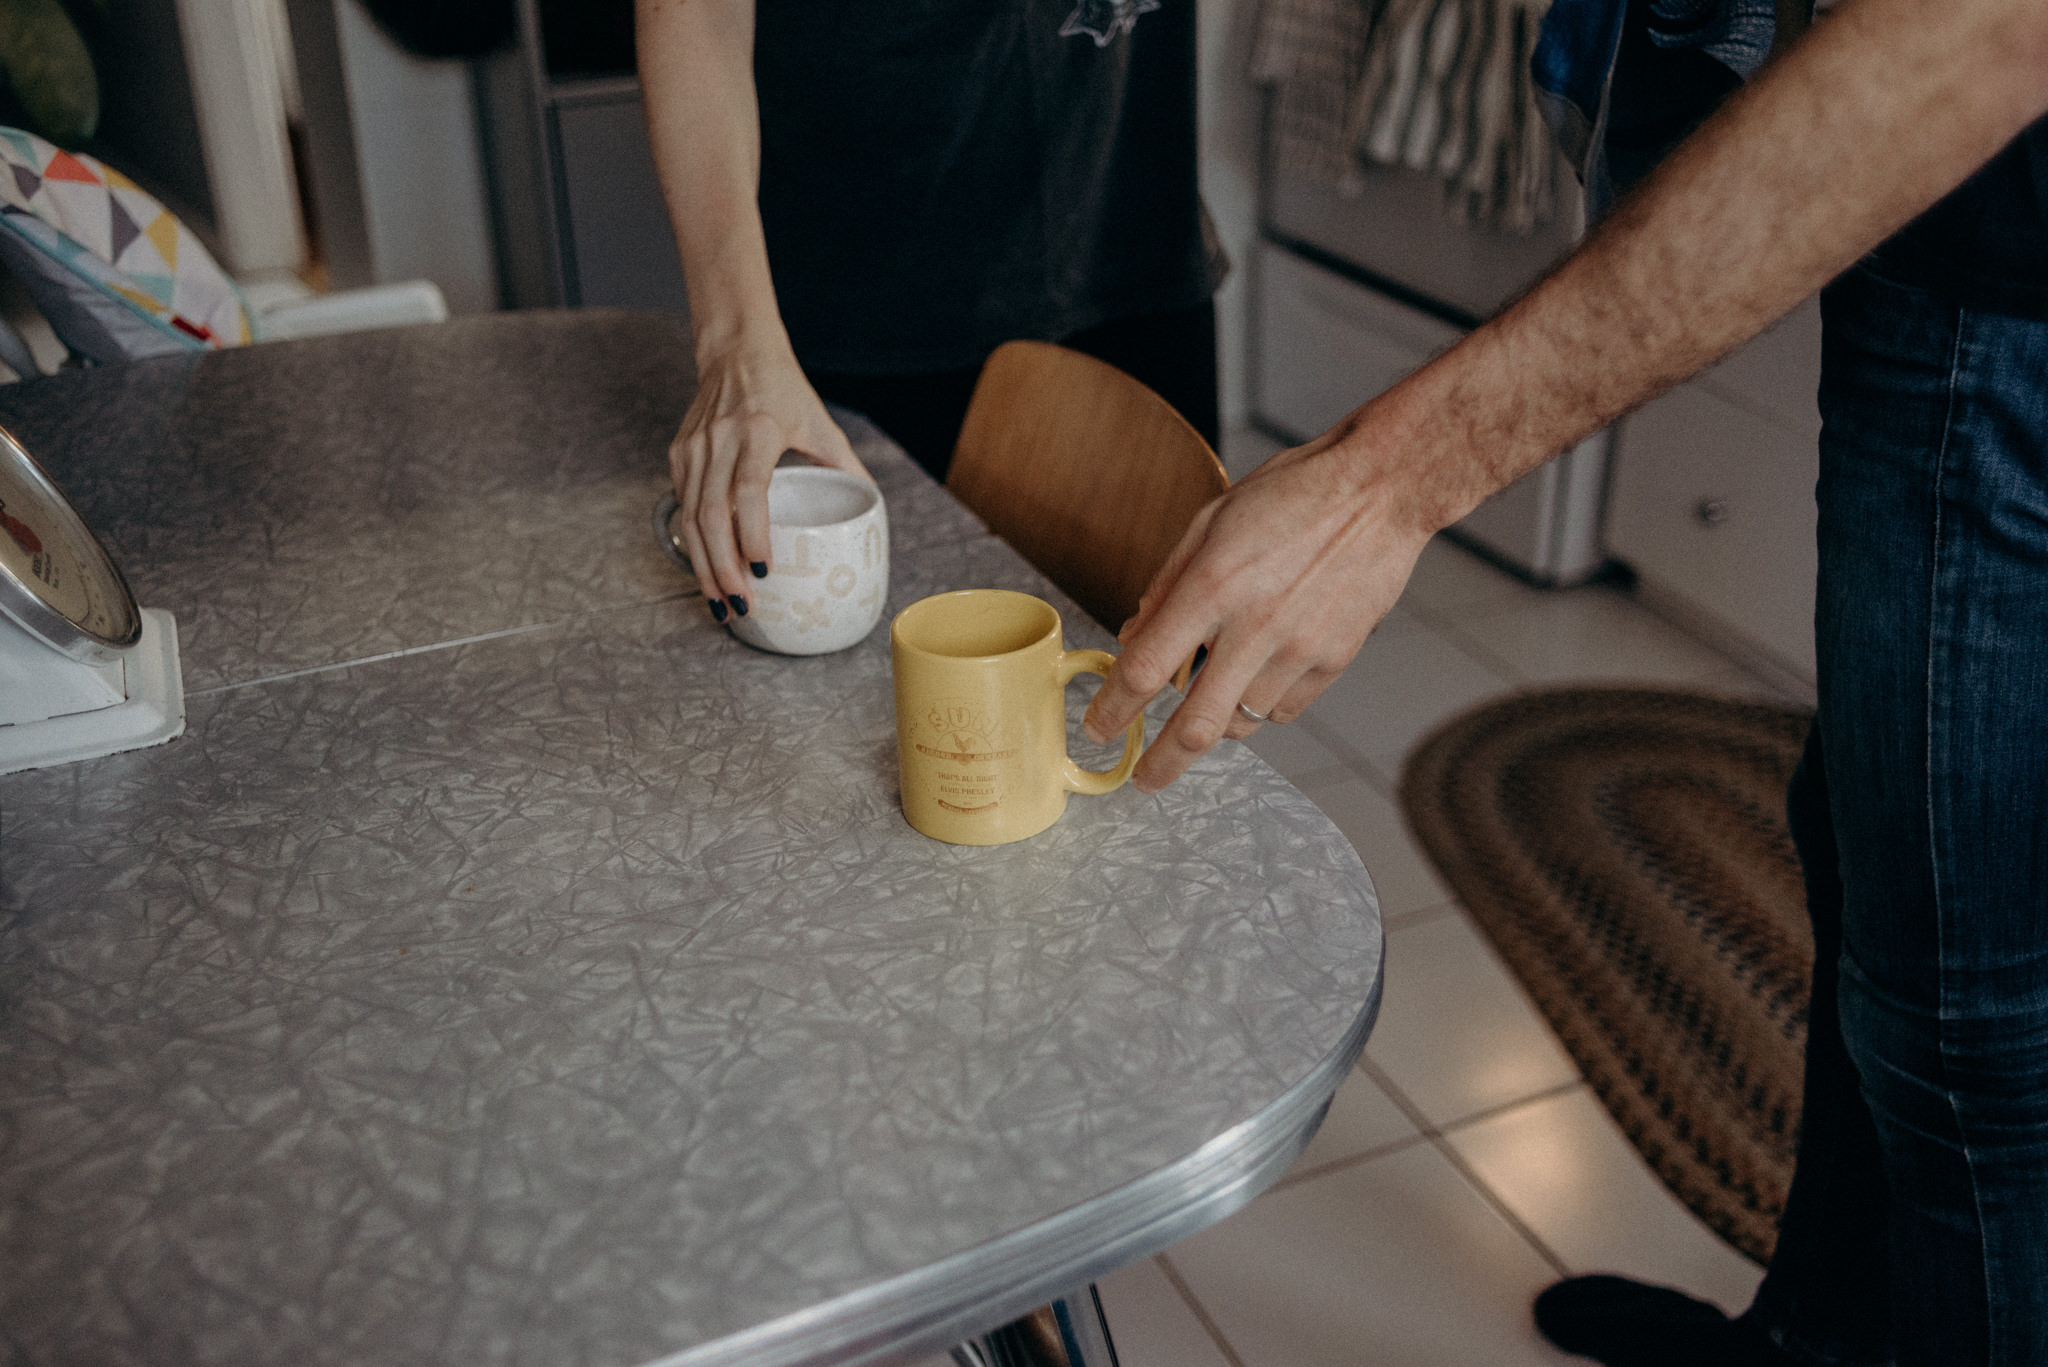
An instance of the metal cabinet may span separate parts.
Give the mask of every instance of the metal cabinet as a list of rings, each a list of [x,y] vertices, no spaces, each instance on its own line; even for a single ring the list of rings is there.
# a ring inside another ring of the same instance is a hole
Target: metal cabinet
[[[1264,425],[1297,441],[1309,440],[1461,339],[1466,328],[1305,259],[1297,252],[1267,240],[1259,245],[1253,409]],[[1583,580],[1599,569],[1606,558],[1599,543],[1599,516],[1608,436],[1600,434],[1500,491],[1454,527],[1454,535],[1538,584],[1563,587]]]
[[[560,0],[519,0],[518,48],[480,65],[478,90],[504,296],[511,305],[619,306],[688,312],[683,276],[649,148],[631,44],[630,3],[570,4]]]

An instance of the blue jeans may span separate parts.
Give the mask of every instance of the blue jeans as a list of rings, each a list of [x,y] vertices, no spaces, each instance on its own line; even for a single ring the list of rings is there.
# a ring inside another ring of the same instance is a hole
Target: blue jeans
[[[1819,717],[1787,804],[1807,874],[1817,951],[1803,1130],[1778,1250],[1750,1315],[1795,1355],[1825,1363],[2048,1365],[2048,323],[1965,309],[1861,267],[1852,271],[1825,293],[1818,594]]]

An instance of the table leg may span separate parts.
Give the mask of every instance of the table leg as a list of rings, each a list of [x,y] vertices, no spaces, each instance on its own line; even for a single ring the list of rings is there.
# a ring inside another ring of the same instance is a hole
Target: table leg
[[[952,1358],[957,1367],[1117,1367],[1117,1359],[1098,1296],[1092,1284],[1060,1297],[1022,1318],[952,1349]]]

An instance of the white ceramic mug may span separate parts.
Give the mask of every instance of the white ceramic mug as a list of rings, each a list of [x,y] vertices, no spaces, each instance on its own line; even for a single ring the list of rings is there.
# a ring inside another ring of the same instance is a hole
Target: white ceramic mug
[[[879,620],[888,592],[889,546],[886,508],[877,486],[858,475],[817,466],[784,466],[773,471],[768,493],[772,568],[766,578],[748,581],[748,615],[732,617],[725,625],[741,640],[760,649],[791,655],[823,654],[848,648],[866,637]],[[656,509],[656,531],[665,552],[688,566],[669,524],[676,508],[672,494]]]

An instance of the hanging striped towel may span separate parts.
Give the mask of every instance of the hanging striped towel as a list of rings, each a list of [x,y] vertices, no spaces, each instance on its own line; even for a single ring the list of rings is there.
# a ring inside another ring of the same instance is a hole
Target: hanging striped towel
[[[1401,166],[1436,175],[1445,185],[1447,207],[1463,222],[1525,233],[1556,215],[1559,159],[1534,104],[1528,64],[1548,0],[1264,0],[1251,62],[1253,79],[1275,86],[1275,151],[1283,170],[1316,177],[1354,194],[1361,188],[1363,165]]]

